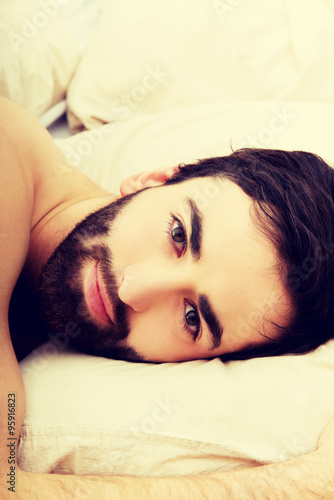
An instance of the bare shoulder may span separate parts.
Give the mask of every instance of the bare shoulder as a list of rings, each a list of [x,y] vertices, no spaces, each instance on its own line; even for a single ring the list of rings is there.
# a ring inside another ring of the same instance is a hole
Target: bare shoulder
[[[79,195],[83,196],[96,190],[102,190],[91,181],[66,159],[51,137],[47,130],[28,112],[16,104],[4,98],[0,98],[0,153],[1,157],[0,170],[11,170],[5,174],[12,178],[16,175],[22,176],[26,187],[26,196],[33,196],[33,203],[31,215],[31,228],[35,226],[44,215],[58,205]]]
[[[54,166],[65,162],[63,156],[48,133],[33,116],[18,105],[4,98],[0,98],[0,271],[0,319],[6,320],[11,296],[26,260],[28,254],[32,229],[45,214],[69,195],[70,189],[69,183],[59,181],[58,172]],[[0,330],[0,340],[4,341],[3,335],[6,328]]]
[[[32,174],[24,163],[22,156],[22,145],[17,140],[21,132],[20,127],[15,124],[16,120],[20,121],[20,115],[16,106],[2,98],[0,104],[0,234],[0,263],[1,268],[0,279],[0,295],[3,307],[7,307],[12,291],[25,260],[29,243],[30,225],[33,209],[33,183]]]

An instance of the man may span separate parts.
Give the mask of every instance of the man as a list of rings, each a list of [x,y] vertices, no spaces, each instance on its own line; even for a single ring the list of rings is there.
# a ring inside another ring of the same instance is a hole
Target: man
[[[236,156],[226,162],[226,177],[218,177],[213,161],[195,166],[163,171],[136,176],[122,184],[123,198],[117,199],[69,166],[45,130],[27,113],[12,103],[1,100],[1,230],[1,392],[0,418],[1,448],[0,462],[3,498],[8,490],[5,479],[17,476],[17,491],[22,498],[82,498],[84,492],[91,498],[176,498],[244,498],[248,495],[267,495],[267,481],[272,481],[268,491],[282,486],[287,494],[298,492],[289,475],[303,480],[311,493],[327,492],[333,482],[333,436],[329,428],[316,451],[280,469],[284,474],[278,479],[276,467],[196,478],[153,480],[36,475],[19,471],[9,464],[8,453],[14,451],[24,415],[24,390],[12,344],[8,316],[12,293],[23,269],[20,281],[40,290],[41,309],[53,331],[64,331],[72,342],[88,352],[133,360],[172,361],[220,356],[245,356],[308,350],[330,338],[331,304],[331,242],[333,209],[330,205],[331,170],[320,159],[303,153],[303,168],[309,168],[309,192],[292,201],[286,219],[279,212],[288,201],[281,182],[281,201],[276,190],[272,199],[266,198],[270,181],[261,160]],[[17,291],[11,303],[11,316],[22,316],[27,299]],[[316,264],[296,281],[297,271],[311,251]],[[317,163],[323,182],[318,190],[310,195]],[[13,335],[16,345],[30,341],[28,328]],[[200,207],[195,197],[199,190],[212,193],[206,204]],[[312,210],[313,219],[306,226],[302,208]],[[308,327],[321,324],[321,336],[316,339]],[[301,183],[284,174],[294,190]],[[323,474],[323,483],[317,483],[314,470]],[[317,223],[326,215],[326,232]],[[320,206],[309,206],[312,195]],[[247,176],[242,163],[253,169]],[[274,188],[279,180],[274,175],[272,183]],[[302,243],[306,238],[309,246],[305,249]],[[299,340],[292,337],[295,327]],[[260,168],[256,183],[253,176]],[[287,234],[282,224],[289,224]],[[299,230],[291,234],[296,223]],[[297,252],[288,246],[297,245]],[[209,182],[212,190],[205,189]]]

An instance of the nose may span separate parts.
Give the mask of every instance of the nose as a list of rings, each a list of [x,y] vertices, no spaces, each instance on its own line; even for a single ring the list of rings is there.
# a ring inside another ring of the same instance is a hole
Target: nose
[[[142,312],[148,309],[152,303],[165,297],[174,292],[188,291],[192,289],[194,281],[191,270],[188,266],[175,264],[167,265],[161,262],[146,262],[128,266],[124,270],[123,277],[118,292],[119,298],[137,312]]]

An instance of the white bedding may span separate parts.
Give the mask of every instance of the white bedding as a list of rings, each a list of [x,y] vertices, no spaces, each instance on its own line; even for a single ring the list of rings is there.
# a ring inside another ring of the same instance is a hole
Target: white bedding
[[[137,0],[131,3],[108,1],[104,3],[101,18],[91,37],[84,56],[81,60],[68,89],[69,120],[73,130],[89,129],[105,123],[127,120],[140,116],[201,104],[258,101],[262,100],[334,103],[334,5],[333,0],[250,0],[237,2],[217,0],[173,0],[158,2],[147,0]]]
[[[334,0],[246,0],[238,2],[215,0],[177,0],[158,2],[139,0],[123,3],[115,0],[70,2],[54,0],[59,9],[33,37],[15,45],[13,35],[22,37],[25,19],[33,23],[42,4],[33,0],[4,0],[0,7],[0,93],[17,101],[36,115],[51,131],[63,151],[76,166],[104,187],[116,192],[123,177],[134,172],[230,152],[231,147],[251,146],[311,150],[334,162],[333,130],[334,98]],[[103,473],[161,475],[211,471],[278,461],[307,452],[315,447],[321,430],[334,414],[334,350],[331,342],[314,353],[299,357],[289,356],[223,364],[218,360],[156,365],[134,364],[83,355],[54,345],[43,346],[20,364],[26,389],[27,409],[18,451],[21,468],[41,472]],[[62,115],[66,108],[72,131],[89,130],[71,137],[67,122]]]
[[[52,106],[64,98],[66,90],[79,62],[79,48],[75,37],[68,24],[57,1],[53,10],[46,12],[37,0],[5,0],[0,3],[0,95],[7,97],[19,103],[35,115],[39,117]]]
[[[40,472],[115,474],[161,476],[170,474],[181,475],[216,470],[226,470],[279,461],[303,454],[315,448],[322,429],[334,415],[334,341],[306,356],[259,359],[224,364],[219,360],[158,364],[130,363],[83,355],[45,344],[35,354],[20,364],[25,384],[27,406],[18,452],[19,463],[23,469]]]

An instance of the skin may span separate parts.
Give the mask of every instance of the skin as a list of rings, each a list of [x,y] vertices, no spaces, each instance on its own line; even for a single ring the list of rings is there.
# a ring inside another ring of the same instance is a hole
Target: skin
[[[27,113],[13,103],[0,98],[0,214],[0,255],[1,275],[0,300],[0,498],[12,498],[6,482],[8,471],[9,394],[15,401],[15,429],[9,439],[15,442],[19,437],[25,410],[24,386],[12,344],[8,320],[9,303],[16,283],[22,271],[33,286],[51,253],[79,221],[93,211],[105,206],[116,199],[69,166],[45,130]],[[81,496],[120,499],[195,498],[275,498],[273,492],[278,491],[278,498],[330,498],[333,493],[334,475],[333,424],[324,432],[316,451],[285,464],[276,464],[268,467],[228,473],[219,473],[201,477],[152,479],[148,478],[106,478],[95,476],[81,477],[37,474],[24,472],[15,463],[16,493],[18,499],[38,498],[77,498]],[[211,294],[219,289],[213,273],[213,260],[217,259],[223,243],[228,246],[228,242],[216,239],[217,230],[207,222],[203,230],[208,236],[209,248],[203,248],[203,261],[191,262],[188,256],[178,257],[168,245],[164,231],[169,217],[161,207],[154,220],[163,235],[149,231],[138,252],[122,255],[117,250],[119,243],[116,237],[110,244],[116,257],[115,268],[120,275],[127,267],[146,263],[141,260],[141,252],[148,249],[147,235],[156,243],[150,249],[152,260],[168,259],[169,264],[183,267],[177,289],[167,293],[168,305],[174,305],[174,298],[180,296],[180,290],[195,294],[193,274],[196,278],[196,292]],[[250,291],[254,279],[266,280],[266,312],[270,311],[270,305],[282,297],[280,285],[272,267],[273,252],[269,251],[271,258],[264,262],[262,279],[257,274],[257,269],[253,268],[245,283],[245,298],[254,297]],[[245,216],[249,207],[245,198],[242,212],[233,215],[249,233],[248,257],[257,260],[256,253],[263,245],[264,257],[268,254],[267,242],[262,243]],[[129,304],[131,315],[152,314],[145,293],[143,301]],[[183,217],[179,204],[181,193],[177,189],[172,197],[179,217]],[[125,288],[121,294],[126,304],[139,296]],[[204,266],[206,272],[211,270],[213,279],[208,289],[202,289],[207,284],[202,279]],[[170,173],[155,174],[150,182],[157,185]],[[131,212],[129,207],[119,225],[125,231]],[[156,307],[162,300],[160,290],[149,302]],[[230,255],[231,272],[240,268]],[[229,300],[226,293],[221,299],[228,300],[229,308],[238,300]],[[143,198],[148,193],[158,193],[159,189],[142,192]],[[141,216],[148,213],[144,203],[141,207]],[[240,338],[227,333],[233,343]],[[273,288],[277,297],[270,302]],[[236,196],[236,192],[231,188],[230,197]],[[140,175],[130,183],[140,182]],[[210,208],[209,204],[206,216],[210,217]],[[194,274],[187,272],[191,266]],[[286,315],[278,311],[280,318]],[[89,270],[82,268],[83,275]],[[224,287],[218,292],[225,294]]]

